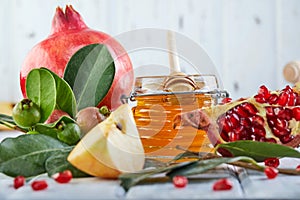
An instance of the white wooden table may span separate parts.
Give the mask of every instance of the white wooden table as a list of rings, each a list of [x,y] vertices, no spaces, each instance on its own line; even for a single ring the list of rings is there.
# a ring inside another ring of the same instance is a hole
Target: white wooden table
[[[59,184],[45,175],[37,177],[39,179],[46,179],[48,184],[48,189],[41,191],[33,191],[28,183],[24,186],[16,190],[13,187],[13,178],[0,174],[0,200],[23,199],[49,200],[56,199],[68,199],[72,200],[81,199],[166,199],[300,199],[300,176],[295,176],[279,175],[276,179],[268,180],[263,173],[246,170],[238,170],[229,166],[224,166],[223,168],[193,177],[185,188],[175,188],[171,182],[163,183],[138,185],[131,188],[127,193],[119,186],[120,182],[117,180],[106,180],[98,178],[85,178],[73,179],[69,184]],[[212,186],[215,181],[223,177],[228,177],[234,184],[232,190],[228,191],[213,191]],[[280,167],[294,167],[300,164],[300,159],[281,159]],[[16,136],[18,133],[12,133],[0,132],[0,141],[7,136]]]

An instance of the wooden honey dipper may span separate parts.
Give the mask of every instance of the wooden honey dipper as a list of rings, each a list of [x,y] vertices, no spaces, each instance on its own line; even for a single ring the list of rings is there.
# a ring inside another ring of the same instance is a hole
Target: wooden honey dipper
[[[184,92],[193,91],[198,88],[194,80],[186,74],[182,72],[181,72],[178,55],[177,54],[177,50],[174,32],[172,31],[168,31],[168,36],[167,34],[168,42],[169,57],[170,69],[170,76],[164,81],[163,88],[164,91],[173,92]]]
[[[283,71],[283,75],[286,81],[287,81],[294,84],[300,81],[300,62],[298,61],[292,61],[288,63],[284,66]]]

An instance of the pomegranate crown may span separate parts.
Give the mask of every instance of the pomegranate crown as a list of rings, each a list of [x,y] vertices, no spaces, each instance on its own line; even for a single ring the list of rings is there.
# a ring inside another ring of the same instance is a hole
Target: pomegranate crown
[[[51,31],[50,33],[51,35],[60,32],[62,32],[70,30],[78,30],[82,29],[87,28],[87,26],[84,22],[81,16],[72,6],[73,5],[67,5],[64,13],[63,10],[61,7],[56,7],[56,12],[53,18]]]

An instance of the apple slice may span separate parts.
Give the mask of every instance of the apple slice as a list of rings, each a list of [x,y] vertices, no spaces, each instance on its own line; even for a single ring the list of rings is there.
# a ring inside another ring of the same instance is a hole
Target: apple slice
[[[128,104],[124,104],[110,114],[110,116],[87,133],[75,147],[69,155],[68,160],[71,164],[87,174],[94,176],[105,178],[117,178],[119,174],[126,172],[135,172],[143,168],[145,160],[145,154],[133,116],[132,112]]]

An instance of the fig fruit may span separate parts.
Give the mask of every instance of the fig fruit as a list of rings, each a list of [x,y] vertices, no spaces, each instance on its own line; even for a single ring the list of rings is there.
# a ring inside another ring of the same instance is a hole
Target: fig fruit
[[[95,107],[86,107],[78,112],[76,116],[76,121],[80,128],[83,134],[85,134],[88,132],[98,124],[106,119],[105,115],[104,115],[101,113],[99,108]]]

